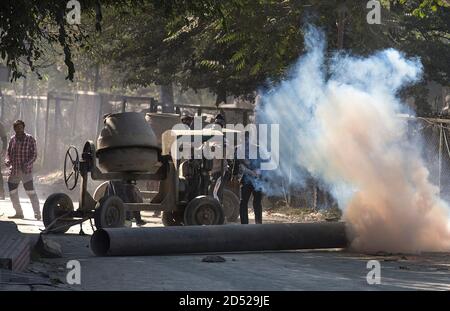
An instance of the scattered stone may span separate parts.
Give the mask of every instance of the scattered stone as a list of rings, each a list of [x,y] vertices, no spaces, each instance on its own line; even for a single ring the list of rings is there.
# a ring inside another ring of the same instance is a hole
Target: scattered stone
[[[226,260],[226,259],[220,256],[215,255],[213,256],[209,255],[211,256],[207,256],[202,259],[202,262],[225,262]]]
[[[38,241],[35,246],[35,250],[41,257],[46,258],[63,258],[62,254],[61,245],[53,240],[45,236],[41,235],[41,237]]]
[[[382,261],[389,262],[397,261],[400,259],[398,258],[386,258]]]
[[[377,256],[391,256],[394,254],[387,252],[383,251],[379,251],[374,254],[372,255]]]

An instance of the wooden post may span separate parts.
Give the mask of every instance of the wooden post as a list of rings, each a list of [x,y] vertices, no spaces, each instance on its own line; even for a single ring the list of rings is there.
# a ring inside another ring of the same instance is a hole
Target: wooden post
[[[23,119],[23,103],[24,99],[23,97],[19,104],[18,115],[18,119]]]
[[[49,110],[51,95],[50,93],[47,93],[46,113],[45,122],[44,142],[44,148],[43,153],[41,166],[43,167],[45,164],[47,149],[48,132],[49,118]]]
[[[100,101],[98,107],[97,128],[96,126],[96,135],[99,135],[100,128],[103,121],[102,119],[103,103],[103,98],[104,100],[103,94],[99,94]]]
[[[164,84],[160,86],[160,100],[162,104],[162,112],[165,113],[173,113],[174,111],[174,94],[172,82],[167,84]]]
[[[441,180],[442,162],[442,153],[443,135],[444,134],[443,131],[444,131],[443,124],[439,123],[439,145],[438,164],[438,187],[439,191],[438,193],[440,197],[441,191]]]
[[[54,129],[56,132],[59,131],[59,119],[61,107],[60,106],[61,101],[59,97],[55,98],[55,110],[54,125]]]
[[[97,62],[94,69],[95,70],[94,77],[94,84],[93,88],[94,92],[97,92],[98,89],[100,84],[100,64]]]
[[[75,136],[75,132],[77,127],[77,118],[79,99],[79,94],[75,93],[74,96],[73,104],[72,105],[73,117],[72,132],[72,136]]]
[[[150,101],[150,112],[155,113],[157,112],[157,103],[155,99],[153,98],[151,98]]]
[[[39,102],[40,100],[38,96],[35,100],[35,112],[34,129],[34,135],[35,139],[37,139],[38,133],[38,128],[39,110]]]
[[[347,20],[347,16],[348,10],[345,4],[343,4],[338,7],[337,34],[337,48],[340,50],[344,48],[344,42],[345,24]]]
[[[20,103],[19,110],[19,119],[23,119],[23,109],[25,101],[27,100],[26,95],[28,94],[27,85],[27,80],[25,77],[23,83],[22,99]]]
[[[1,87],[0,89],[1,103],[0,112],[1,114],[0,119],[3,123],[4,119],[4,95],[1,90]]]
[[[60,125],[61,105],[61,100],[58,96],[55,99],[55,111],[54,120],[53,137],[52,142],[56,145],[50,149],[54,149],[54,154],[59,155],[60,148],[59,147],[60,145],[58,139],[59,134],[61,129],[60,130]]]
[[[243,124],[245,127],[248,123],[248,114],[247,110],[244,110],[243,115]]]
[[[122,101],[122,106],[121,111],[123,114],[126,110],[126,107],[127,101],[125,97],[124,97]]]

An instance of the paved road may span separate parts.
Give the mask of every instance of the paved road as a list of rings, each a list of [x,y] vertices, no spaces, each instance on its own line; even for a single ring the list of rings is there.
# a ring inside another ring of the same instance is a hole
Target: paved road
[[[0,289],[45,290],[53,289],[60,290],[280,290],[414,290],[419,289],[450,290],[450,254],[424,254],[420,256],[406,255],[387,255],[381,256],[354,254],[339,250],[217,254],[225,258],[225,262],[214,263],[201,261],[207,254],[170,256],[124,257],[94,257],[89,248],[89,236],[78,236],[79,227],[74,227],[65,235],[55,235],[51,238],[61,244],[65,258],[51,259],[42,259],[31,264],[29,270],[35,275],[45,276],[57,286],[0,285]],[[79,260],[81,267],[81,284],[68,286],[66,282],[67,262],[72,259]],[[369,271],[366,267],[367,262],[373,258],[381,263],[381,285],[369,285],[366,280],[366,276]],[[28,233],[37,233],[42,223],[32,220],[17,220],[20,231]],[[0,210],[8,215],[13,213],[9,201],[0,201]],[[160,226],[160,219],[150,217],[146,214],[150,226]],[[28,202],[24,199],[25,216],[32,217],[32,211]],[[90,225],[85,223],[85,232],[90,233]]]

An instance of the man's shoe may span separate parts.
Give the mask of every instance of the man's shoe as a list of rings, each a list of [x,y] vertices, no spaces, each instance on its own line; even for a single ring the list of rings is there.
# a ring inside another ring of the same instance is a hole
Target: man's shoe
[[[41,214],[39,213],[37,214],[35,214],[35,219],[38,221],[42,220],[41,219]]]
[[[17,215],[9,216],[8,219],[24,219],[23,213],[22,215],[20,214],[15,214]]]

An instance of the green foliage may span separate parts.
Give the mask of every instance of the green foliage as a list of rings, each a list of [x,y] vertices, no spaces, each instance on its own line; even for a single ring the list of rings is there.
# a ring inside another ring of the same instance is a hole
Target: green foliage
[[[57,67],[66,66],[68,78],[91,86],[97,83],[98,67],[109,87],[124,86],[135,88],[174,83],[184,89],[207,89],[217,94],[219,102],[229,95],[247,95],[270,82],[276,82],[285,78],[290,68],[304,51],[302,26],[306,23],[312,23],[324,30],[328,43],[328,53],[337,51],[337,21],[344,22],[344,52],[366,55],[387,47],[397,48],[409,56],[420,56],[425,68],[425,78],[448,86],[450,74],[450,21],[448,1],[440,0],[399,0],[383,1],[382,25],[369,25],[366,20],[367,10],[365,1],[321,0],[300,1],[296,0],[218,0],[190,1],[176,0],[102,1],[101,11],[97,1],[81,1],[83,10],[82,25],[75,27],[67,25],[62,18],[66,1],[48,0],[18,0],[2,2],[0,28],[0,54],[14,71],[14,79],[21,76],[19,63],[24,63],[33,70],[49,63]],[[52,63],[49,58],[59,59]]]
[[[423,0],[415,4],[415,6],[412,12],[412,14],[416,16],[421,18],[425,18],[426,17],[442,8],[450,8],[450,2],[447,0]],[[400,0],[399,2],[403,5],[407,5],[408,0]],[[413,1],[416,2],[418,1]]]
[[[72,80],[75,72],[72,54],[73,48],[80,45],[86,39],[79,25],[69,25],[66,21],[67,1],[57,0],[2,0],[0,7],[0,58],[12,71],[12,80],[23,77],[26,66],[39,75],[39,68],[45,60],[49,48],[61,48],[64,62],[67,69],[67,74],[66,78]],[[96,28],[100,30],[101,12],[99,0],[80,0],[81,10],[85,12],[96,11]],[[110,0],[102,2],[117,5],[124,5],[118,0]]]

